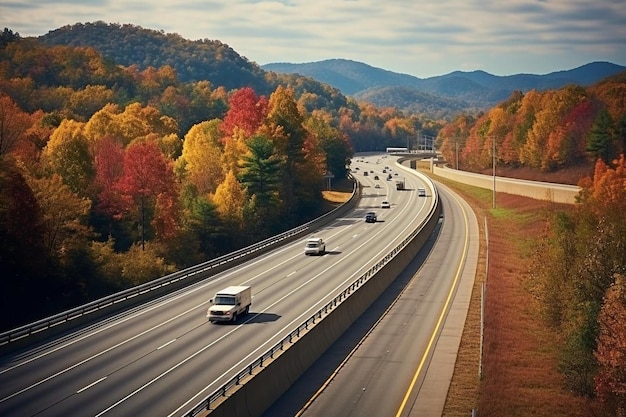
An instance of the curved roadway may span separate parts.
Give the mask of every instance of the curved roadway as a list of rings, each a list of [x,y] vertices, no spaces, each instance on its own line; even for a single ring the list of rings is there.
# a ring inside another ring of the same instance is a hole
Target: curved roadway
[[[364,190],[360,205],[347,216],[336,220],[314,235],[326,239],[328,253],[320,257],[308,257],[303,254],[304,238],[190,287],[106,320],[27,350],[0,359],[0,416],[36,416],[180,415],[223,384],[335,296],[405,237],[425,218],[431,198],[417,198],[417,193],[396,191],[393,181],[386,181],[381,171],[384,163],[392,164],[391,158],[369,158],[355,165],[375,172],[363,178]],[[208,323],[205,317],[208,301],[221,287],[243,284],[252,286],[253,300],[250,314],[233,325],[219,325]],[[418,177],[400,173],[411,189],[425,186]],[[378,223],[364,223],[365,212],[373,210],[378,213]],[[391,209],[379,209],[383,198],[390,200]],[[376,173],[381,180],[373,180]]]
[[[284,415],[305,417],[310,416],[441,416],[454,367],[473,286],[479,245],[477,221],[470,207],[447,187],[437,184],[443,206],[443,221],[431,248],[425,247],[413,264],[398,279],[400,288],[391,288],[379,299],[381,306],[373,306],[372,317],[361,318],[373,325],[362,330],[365,334],[359,342],[339,340],[264,416]],[[346,359],[337,364],[339,355],[347,355]],[[351,352],[345,352],[346,347],[356,345]],[[320,373],[324,373],[326,379],[322,382]],[[350,339],[352,335],[346,334],[343,338]]]

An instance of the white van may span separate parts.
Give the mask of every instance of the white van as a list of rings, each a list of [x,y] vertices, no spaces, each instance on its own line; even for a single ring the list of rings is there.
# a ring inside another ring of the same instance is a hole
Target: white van
[[[214,297],[209,301],[213,304],[207,309],[207,317],[210,322],[226,321],[235,322],[240,315],[249,313],[249,309],[251,305],[251,286],[231,286],[217,292]]]

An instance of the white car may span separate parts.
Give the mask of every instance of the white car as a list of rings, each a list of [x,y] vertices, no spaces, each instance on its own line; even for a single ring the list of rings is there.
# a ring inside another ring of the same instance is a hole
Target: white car
[[[423,188],[418,188],[418,197],[426,197],[426,190]]]
[[[390,208],[390,203],[388,201],[384,200],[381,204],[381,208],[385,209]]]
[[[304,251],[305,255],[324,255],[326,247],[323,239],[319,238],[311,238],[307,240],[307,242]]]

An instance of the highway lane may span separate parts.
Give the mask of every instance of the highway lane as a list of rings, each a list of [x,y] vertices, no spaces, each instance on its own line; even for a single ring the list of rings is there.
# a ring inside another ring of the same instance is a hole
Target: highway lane
[[[367,157],[368,162],[355,163],[370,168],[382,176],[378,182],[370,176],[361,178],[365,187],[361,204],[346,217],[339,219],[315,234],[327,241],[328,254],[320,257],[303,256],[304,239],[286,246],[178,292],[14,356],[1,357],[0,378],[0,416],[139,415],[179,415],[217,388],[283,337],[332,298],[413,230],[426,214],[426,199],[417,199],[414,192],[397,192],[392,183],[384,180],[376,157]],[[206,322],[205,313],[209,299],[222,287],[236,284],[253,285],[252,313],[234,325],[214,325]],[[365,212],[373,209],[379,213],[379,223],[364,223]],[[388,197],[392,204],[390,209],[378,209],[382,197]],[[413,187],[424,186],[417,178],[406,179]],[[381,189],[374,188],[375,183],[380,183]]]
[[[405,272],[408,283],[395,300],[386,302],[388,307],[360,341],[350,342],[355,346],[332,372],[324,362],[337,363],[340,350],[346,351],[347,342],[338,341],[335,353],[332,348],[264,415],[331,416],[434,416],[441,415],[452,375],[457,350],[466,315],[475,273],[478,249],[478,229],[476,219],[470,207],[446,187],[440,187],[444,217],[441,228],[432,249],[421,263],[409,266]],[[317,369],[325,370],[325,381],[320,379]],[[377,316],[362,318],[371,321],[376,320]],[[318,383],[310,387],[309,381]]]

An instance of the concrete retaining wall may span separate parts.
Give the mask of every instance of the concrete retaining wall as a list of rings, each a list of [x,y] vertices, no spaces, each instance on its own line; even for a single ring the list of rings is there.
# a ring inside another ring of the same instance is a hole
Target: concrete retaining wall
[[[551,201],[557,203],[574,204],[581,187],[544,182],[517,180],[496,176],[496,193],[500,192],[528,197],[535,199]],[[493,189],[494,183],[493,176],[471,173],[438,166],[432,163],[431,171],[436,175],[455,181],[482,188]]]

